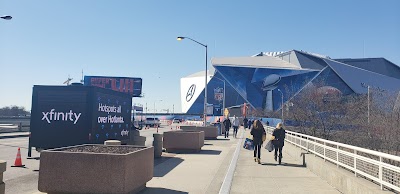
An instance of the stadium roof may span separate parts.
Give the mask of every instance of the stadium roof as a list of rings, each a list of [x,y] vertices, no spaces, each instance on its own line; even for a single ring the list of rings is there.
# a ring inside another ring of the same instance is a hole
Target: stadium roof
[[[302,68],[298,65],[287,62],[279,58],[271,56],[259,56],[257,57],[235,57],[217,58],[213,58],[211,61],[212,64],[218,66],[231,66],[244,67],[267,68],[288,69],[300,69]]]

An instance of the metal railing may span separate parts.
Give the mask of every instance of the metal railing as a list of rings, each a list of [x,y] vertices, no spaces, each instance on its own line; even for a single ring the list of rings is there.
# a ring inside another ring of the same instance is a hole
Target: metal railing
[[[400,192],[400,157],[376,151],[340,143],[319,138],[299,133],[286,130],[286,141],[311,153],[324,159],[324,161],[328,161],[336,164],[338,168],[341,167],[354,173],[355,177],[363,177],[372,181],[380,185],[381,189],[388,188]],[[272,133],[274,128],[270,127],[266,127],[268,133]]]

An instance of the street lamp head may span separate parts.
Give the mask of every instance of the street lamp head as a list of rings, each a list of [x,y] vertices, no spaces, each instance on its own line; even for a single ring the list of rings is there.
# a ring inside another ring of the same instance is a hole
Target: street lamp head
[[[12,18],[12,16],[6,15],[0,17],[1,18],[7,20],[11,20]]]
[[[177,37],[178,42],[179,41],[185,39],[185,37]]]
[[[280,92],[282,91],[278,88],[277,90]]]

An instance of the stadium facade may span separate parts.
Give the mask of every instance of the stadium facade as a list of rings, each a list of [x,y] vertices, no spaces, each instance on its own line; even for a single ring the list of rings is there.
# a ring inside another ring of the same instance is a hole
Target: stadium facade
[[[228,107],[242,106],[245,103],[254,109],[273,111],[280,110],[282,105],[282,95],[284,103],[296,96],[307,86],[314,86],[323,93],[343,96],[353,94],[363,94],[367,93],[368,87],[388,91],[398,92],[400,89],[400,67],[397,65],[383,58],[333,59],[323,55],[296,50],[292,50],[285,52],[263,52],[254,56],[244,57],[213,58],[211,61],[214,69],[208,73],[207,86],[207,98],[208,106],[207,111],[209,115],[222,115],[223,106]],[[205,76],[203,71],[181,78],[181,94],[182,112],[192,114],[202,114],[204,107],[204,100]]]

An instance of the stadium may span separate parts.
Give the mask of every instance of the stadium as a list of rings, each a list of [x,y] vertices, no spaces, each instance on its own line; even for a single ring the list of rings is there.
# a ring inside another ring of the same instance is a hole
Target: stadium
[[[327,56],[298,50],[293,50],[285,52],[263,52],[253,56],[241,57],[213,58],[211,62],[214,68],[208,72],[207,85],[207,115],[222,115],[224,107],[239,107],[246,103],[251,109],[267,111],[276,111],[281,109],[283,104],[297,95],[306,87],[313,86],[323,94],[337,96],[344,96],[352,94],[366,94],[369,88],[374,88],[383,91],[399,92],[400,88],[400,67],[384,58],[360,58],[354,59],[350,58],[334,59]],[[189,114],[202,114],[204,107],[205,71],[203,71],[181,78],[181,96],[182,112]]]

